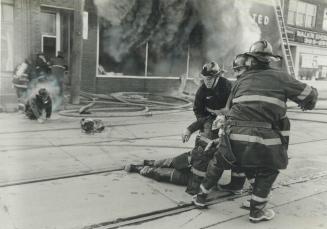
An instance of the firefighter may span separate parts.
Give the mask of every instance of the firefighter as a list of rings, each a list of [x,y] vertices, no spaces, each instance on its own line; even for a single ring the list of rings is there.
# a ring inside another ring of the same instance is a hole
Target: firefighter
[[[125,166],[125,171],[130,172],[135,172],[147,177],[154,179],[161,182],[167,182],[179,185],[187,186],[186,192],[193,195],[200,191],[199,187],[204,176],[209,162],[212,158],[215,150],[205,150],[207,145],[211,141],[205,136],[211,136],[216,137],[218,132],[213,130],[212,133],[208,133],[200,132],[195,141],[195,147],[190,151],[177,156],[173,158],[169,158],[160,160],[145,160],[141,165],[129,164]],[[188,126],[186,132],[191,134],[200,129],[212,130],[208,126],[202,127],[205,125],[211,125],[206,118],[201,118]],[[188,135],[187,139],[183,133],[182,140],[184,142],[188,141],[189,137]]]
[[[199,87],[196,93],[195,98],[193,109],[195,115],[197,119],[201,118],[212,117],[214,120],[216,116],[212,111],[221,109],[225,107],[228,98],[231,90],[232,85],[230,81],[223,77],[224,70],[220,69],[219,65],[215,62],[209,62],[204,65],[202,70],[200,74],[201,79],[203,80],[203,84]]]
[[[55,78],[59,85],[59,93],[61,97],[63,95],[64,87],[64,75],[68,68],[65,61],[64,56],[62,51],[58,51],[58,53],[56,57],[51,59],[50,63],[51,65],[51,70],[52,74]]]
[[[51,117],[52,109],[52,101],[47,90],[45,88],[41,88],[35,96],[30,98],[27,102],[25,106],[25,114],[28,118],[32,120],[36,120],[40,123],[42,123],[47,119]]]
[[[212,121],[217,117],[216,111],[223,109],[226,105],[231,90],[232,84],[230,81],[223,77],[224,70],[222,70],[216,62],[212,61],[205,64],[200,74],[201,79],[203,80],[203,84],[199,88],[196,93],[195,98],[193,109],[195,115],[197,119],[208,119],[208,125],[206,125],[210,130],[202,129],[203,133],[207,132],[210,133],[211,127]],[[218,188],[223,191],[229,191],[235,194],[241,194],[243,186],[245,182],[245,174],[237,169],[233,169],[231,175],[231,180],[229,184],[225,185],[219,185]],[[212,136],[206,136],[211,140]]]
[[[44,54],[45,53],[38,53],[36,58],[35,65],[36,72],[36,76],[39,81],[46,81],[48,76],[51,71],[49,63],[46,58]]]
[[[201,192],[194,197],[193,201],[197,206],[201,207],[205,206],[206,197],[210,190],[221,177],[223,170],[236,166],[242,167],[246,172],[254,173],[254,181],[250,204],[250,213],[249,218],[251,222],[258,222],[274,218],[275,214],[273,210],[265,208],[271,188],[278,175],[280,169],[286,169],[288,163],[287,144],[280,128],[282,119],[286,113],[286,101],[289,99],[295,102],[304,110],[310,110],[315,107],[317,100],[318,94],[316,89],[299,81],[292,78],[285,71],[270,68],[269,63],[277,60],[278,56],[273,55],[272,50],[272,46],[266,40],[254,42],[246,56],[245,65],[250,68],[238,78],[231,92],[231,108],[227,115],[227,123],[224,138],[222,138],[219,146],[213,158],[209,163],[205,177],[200,187]]]

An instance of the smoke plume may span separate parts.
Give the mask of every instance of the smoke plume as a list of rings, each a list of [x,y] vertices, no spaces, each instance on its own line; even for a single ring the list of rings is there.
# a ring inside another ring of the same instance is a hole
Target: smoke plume
[[[118,0],[94,0],[98,13],[101,18],[100,47],[100,64],[104,65],[106,71],[121,72],[125,74],[142,74],[144,70],[145,47],[148,42],[149,75],[183,75],[186,71],[186,63],[188,50],[190,54],[190,75],[197,75],[204,62],[214,60],[225,66],[230,66],[235,55],[248,50],[249,45],[260,38],[260,30],[256,23],[252,20],[249,11],[251,5],[248,1],[240,0]]]
[[[252,43],[260,39],[260,30],[256,23],[252,19],[249,11],[251,4],[249,1],[244,1],[237,0],[233,1],[229,0],[200,0],[202,1],[193,0],[194,8],[198,11],[200,19],[205,29],[205,34],[204,49],[206,52],[206,56],[207,60],[214,60],[218,61],[220,65],[230,66],[235,55],[247,51]]]
[[[41,88],[45,88],[48,92],[52,100],[52,111],[56,111],[60,110],[60,105],[62,104],[63,100],[64,99],[62,95],[60,95],[60,88],[59,84],[57,80],[54,76],[50,76],[45,80],[35,79],[30,82],[28,90],[25,93],[24,98],[27,100],[36,95]]]

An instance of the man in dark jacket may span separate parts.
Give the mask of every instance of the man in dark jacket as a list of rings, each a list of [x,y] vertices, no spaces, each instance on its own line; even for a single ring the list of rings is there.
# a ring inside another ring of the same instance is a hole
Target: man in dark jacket
[[[29,99],[28,100],[25,106],[25,113],[28,118],[33,120],[37,120],[38,122],[42,123],[47,119],[51,117],[52,109],[52,101],[47,90],[45,88],[41,88],[38,92],[39,93]]]
[[[203,83],[199,88],[196,93],[195,98],[193,109],[195,115],[197,119],[206,119],[208,123],[207,125],[211,131],[211,126],[212,122],[216,117],[215,111],[219,110],[225,107],[231,91],[232,84],[230,81],[223,77],[224,70],[221,69],[217,63],[212,61],[204,65],[200,75],[203,81]],[[240,170],[236,168],[232,170],[230,183],[226,185],[219,185],[218,188],[223,191],[229,191],[235,194],[241,194],[243,186],[245,182],[245,174]],[[202,129],[203,132],[211,132],[207,130]],[[206,137],[211,138],[211,135]]]
[[[316,89],[297,80],[289,76],[286,72],[279,70],[270,68],[269,63],[278,57],[272,54],[272,46],[266,41],[258,41],[251,45],[250,52],[246,53],[247,57],[246,64],[250,69],[242,74],[238,79],[233,87],[231,94],[231,108],[227,115],[227,123],[225,131],[225,138],[221,138],[222,140],[213,158],[209,163],[205,178],[200,187],[201,191],[194,199],[194,203],[198,206],[205,206],[206,197],[210,190],[220,178],[224,170],[236,166],[244,168],[246,172],[254,174],[254,181],[252,194],[250,204],[250,213],[249,218],[251,222],[257,222],[267,220],[271,220],[275,215],[273,210],[265,208],[267,204],[269,194],[272,186],[279,173],[279,169],[285,169],[288,163],[287,146],[288,140],[283,133],[284,130],[282,121],[285,116],[287,108],[286,103],[287,99],[294,101],[304,110],[310,110],[314,108],[317,101],[318,94]],[[289,124],[286,119],[286,126]]]
[[[203,80],[203,84],[199,88],[196,93],[195,98],[193,109],[195,115],[197,119],[202,118],[207,118],[211,116],[214,120],[216,116],[211,110],[218,110],[225,107],[228,98],[231,90],[232,85],[230,81],[223,77],[222,75],[224,71],[220,69],[219,65],[215,62],[209,62],[203,66],[200,76]]]

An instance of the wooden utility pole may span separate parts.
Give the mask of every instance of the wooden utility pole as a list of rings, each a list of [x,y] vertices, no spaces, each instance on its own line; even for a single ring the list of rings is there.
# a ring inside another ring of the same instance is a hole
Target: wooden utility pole
[[[83,18],[84,4],[84,0],[74,0],[74,5],[73,26],[74,24],[73,31],[73,36],[72,53],[71,58],[72,56],[71,83],[71,103],[74,104],[78,104],[80,103],[80,99],[79,95],[80,93],[81,71],[82,66],[83,42],[82,29],[83,31]]]

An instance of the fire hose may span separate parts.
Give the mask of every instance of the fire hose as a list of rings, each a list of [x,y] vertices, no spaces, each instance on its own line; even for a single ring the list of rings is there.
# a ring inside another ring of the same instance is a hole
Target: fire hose
[[[161,114],[184,111],[192,106],[192,101],[188,99],[172,96],[143,92],[125,92],[113,93],[109,95],[86,93],[88,92],[81,92],[80,96],[83,104],[87,104],[77,109],[71,109],[60,111],[59,114],[63,116],[76,117],[123,117],[146,116],[150,116],[156,114]]]

